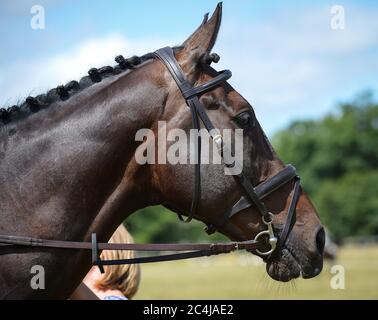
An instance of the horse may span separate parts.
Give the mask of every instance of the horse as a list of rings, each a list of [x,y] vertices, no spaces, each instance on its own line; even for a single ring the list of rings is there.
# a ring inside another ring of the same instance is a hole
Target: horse
[[[90,241],[92,233],[96,233],[99,240],[106,242],[118,226],[135,211],[148,206],[162,204],[183,215],[189,215],[196,181],[193,174],[194,164],[157,163],[142,165],[136,160],[136,152],[150,140],[136,141],[135,136],[139,129],[148,128],[158,135],[158,121],[165,121],[167,129],[179,128],[187,132],[192,128],[192,115],[184,97],[163,61],[148,55],[126,59],[121,56],[117,57],[118,66],[90,70],[88,76],[51,90],[46,94],[28,98],[22,104],[0,112],[2,124],[0,130],[0,234],[69,241]],[[44,248],[12,247],[0,245],[0,298],[5,299],[67,299],[91,267],[90,253],[83,250]],[[238,128],[246,129],[243,139],[243,168],[252,185],[258,185],[283,170],[285,166],[273,149],[256,118],[251,105],[226,81],[198,96],[208,116],[217,128],[234,131]],[[324,230],[317,212],[306,193],[298,187],[298,199],[295,203],[296,218],[284,245],[269,259],[260,254],[266,244],[258,251],[251,250],[251,254],[259,255],[265,260],[267,272],[273,279],[284,282],[299,277],[310,278],[320,274],[323,264]],[[200,85],[214,79],[218,74],[208,63],[217,59],[211,51],[216,41],[221,22],[222,7],[219,3],[210,19],[206,15],[199,27],[173,53],[189,84]],[[207,224],[215,224],[222,219],[225,208],[232,207],[245,192],[233,176],[226,175],[222,164],[201,165],[200,170],[202,185],[194,218]],[[218,225],[218,231],[234,241],[248,241],[267,228],[257,208],[252,204]],[[274,232],[280,231],[287,215],[296,181],[291,180],[264,198],[264,204],[272,215]],[[45,289],[34,290],[30,284],[32,276],[31,268],[36,265],[44,267]]]

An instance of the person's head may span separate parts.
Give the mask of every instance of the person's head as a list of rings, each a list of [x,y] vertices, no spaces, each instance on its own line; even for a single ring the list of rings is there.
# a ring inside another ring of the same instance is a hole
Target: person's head
[[[124,265],[104,266],[105,274],[100,274],[99,270],[95,266],[96,278],[93,284],[97,289],[102,291],[111,290],[118,290],[123,293],[124,296],[130,299],[135,295],[138,289],[140,278],[140,270],[139,265],[131,264],[133,265]],[[134,251],[114,250],[104,250],[99,257],[103,260],[113,260],[134,258]],[[124,226],[120,225],[110,239],[108,243],[134,243],[133,239]]]

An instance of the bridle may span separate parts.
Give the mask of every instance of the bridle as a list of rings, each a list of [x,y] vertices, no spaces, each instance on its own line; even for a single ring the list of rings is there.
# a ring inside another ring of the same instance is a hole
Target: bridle
[[[283,247],[290,232],[295,223],[296,217],[295,211],[300,193],[300,179],[294,167],[289,165],[277,174],[271,177],[255,188],[251,183],[244,172],[242,166],[234,159],[232,165],[234,168],[239,167],[238,173],[235,177],[243,188],[246,196],[242,196],[225,214],[223,218],[217,223],[207,224],[206,233],[211,234],[222,227],[230,218],[244,210],[254,205],[258,210],[267,229],[258,233],[253,240],[257,241],[264,236],[268,236],[269,250],[265,251],[255,250],[259,255],[268,257]],[[229,79],[232,75],[231,70],[226,70],[220,71],[216,77],[209,81],[196,87],[192,87],[186,78],[174,55],[173,49],[169,47],[165,47],[156,51],[155,56],[161,60],[170,73],[177,85],[191,112],[194,129],[200,130],[199,117],[209,133],[221,157],[225,158],[226,155],[231,155],[230,149],[226,152],[221,133],[213,124],[207,114],[203,105],[199,100],[199,96],[204,93],[214,89]],[[276,237],[272,223],[273,219],[273,215],[266,207],[262,200],[267,196],[293,179],[295,180],[293,193],[288,210],[287,219],[283,229],[278,238]],[[193,195],[190,210],[185,221],[179,213],[180,219],[185,222],[190,222],[195,215],[198,207],[201,191],[200,169],[201,149],[200,135],[197,135],[196,147],[195,180]],[[223,161],[224,166],[230,166],[230,161]]]
[[[120,244],[98,243],[96,234],[92,233],[91,242],[82,242],[53,240],[9,235],[0,235],[0,248],[29,247],[92,250],[92,263],[100,268],[103,273],[103,265],[113,265],[143,263],[177,260],[214,255],[239,250],[255,251],[266,259],[270,259],[283,247],[289,234],[295,223],[296,217],[295,210],[300,194],[300,180],[295,168],[289,165],[277,174],[269,178],[255,187],[251,183],[243,171],[241,165],[234,160],[232,167],[238,166],[240,174],[234,175],[245,192],[234,205],[226,211],[223,217],[216,223],[207,224],[206,232],[210,234],[223,227],[230,218],[251,206],[255,206],[260,213],[266,229],[257,234],[254,239],[239,242],[217,243],[200,243],[192,244],[188,243],[174,244],[140,244],[124,243]],[[219,130],[215,128],[199,99],[200,95],[217,87],[230,78],[232,74],[229,70],[220,71],[214,79],[193,88],[186,78],[174,55],[173,48],[166,47],[156,51],[153,56],[161,61],[169,71],[180,90],[191,112],[194,129],[199,130],[200,126],[199,120],[201,120],[207,130],[223,160],[225,166],[230,167],[228,159],[224,159],[232,152],[226,152],[226,147],[223,142],[223,138]],[[273,215],[265,206],[263,199],[292,180],[294,180],[294,186],[287,214],[287,218],[284,227],[277,237],[272,223]],[[101,260],[98,254],[99,250],[165,251],[185,251],[187,252],[118,260]],[[197,135],[196,147],[195,184],[191,206],[186,219],[183,218],[181,213],[178,214],[181,220],[188,222],[195,216],[199,203],[201,191],[200,166],[201,145],[200,136]],[[268,236],[269,251],[259,251],[258,246],[264,236]]]

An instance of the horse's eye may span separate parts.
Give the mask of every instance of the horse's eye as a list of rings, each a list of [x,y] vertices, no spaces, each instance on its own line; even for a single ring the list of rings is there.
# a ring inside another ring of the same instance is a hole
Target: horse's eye
[[[247,112],[243,112],[235,117],[234,120],[235,122],[240,128],[245,129],[252,127],[253,127],[254,123],[254,120],[250,112],[246,111]]]

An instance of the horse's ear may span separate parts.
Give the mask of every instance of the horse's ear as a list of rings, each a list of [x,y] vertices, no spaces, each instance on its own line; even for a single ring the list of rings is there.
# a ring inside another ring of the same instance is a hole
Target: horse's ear
[[[177,52],[177,58],[181,66],[186,73],[190,73],[195,70],[195,68],[200,60],[206,53],[210,53],[216,41],[221,22],[222,14],[222,3],[218,3],[218,4],[211,18],[208,21],[208,14],[205,15],[203,20],[201,24],[193,34],[184,42],[182,46],[183,48]]]

